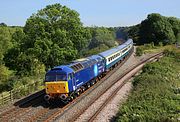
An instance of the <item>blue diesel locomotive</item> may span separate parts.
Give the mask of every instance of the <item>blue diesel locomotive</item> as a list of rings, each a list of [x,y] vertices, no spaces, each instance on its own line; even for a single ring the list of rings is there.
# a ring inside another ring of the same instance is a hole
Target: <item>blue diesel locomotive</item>
[[[103,77],[106,73],[114,67],[129,54],[132,49],[133,45],[133,41],[134,40],[130,39],[126,41],[126,42],[119,46],[106,51],[86,58],[76,60],[67,65],[63,65],[55,67],[47,72],[45,78],[45,86],[46,94],[44,97],[46,101],[53,100],[57,98],[58,98],[65,102],[73,100],[73,99],[86,89],[88,88]]]

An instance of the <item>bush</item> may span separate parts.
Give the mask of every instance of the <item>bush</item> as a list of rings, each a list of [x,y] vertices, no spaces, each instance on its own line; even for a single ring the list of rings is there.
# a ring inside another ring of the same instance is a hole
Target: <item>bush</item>
[[[143,55],[143,53],[144,53],[142,48],[141,47],[137,47],[136,50],[136,55],[139,56]]]
[[[176,51],[165,51],[166,57],[162,58],[159,62],[149,63],[147,64],[143,67],[141,75],[135,77],[133,81],[134,89],[132,93],[129,97],[126,103],[120,108],[116,122],[117,121],[121,122],[128,121],[136,122],[143,121],[141,122],[148,121],[146,122],[159,121],[166,121],[171,122],[178,121],[179,113],[180,109],[180,105],[179,101],[180,101],[179,93],[180,79],[179,75],[180,67],[180,62],[178,62],[177,57],[180,54]]]

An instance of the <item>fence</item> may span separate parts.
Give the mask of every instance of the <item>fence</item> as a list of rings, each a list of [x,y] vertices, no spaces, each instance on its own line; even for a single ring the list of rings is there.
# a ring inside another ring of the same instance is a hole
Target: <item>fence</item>
[[[0,94],[0,106],[2,106],[8,103],[12,102],[17,99],[21,98],[22,96],[26,96],[30,94],[36,92],[34,91],[42,90],[43,88],[43,83],[40,84],[40,82],[35,82],[32,84],[25,85],[17,89],[12,90],[7,92],[4,92]]]

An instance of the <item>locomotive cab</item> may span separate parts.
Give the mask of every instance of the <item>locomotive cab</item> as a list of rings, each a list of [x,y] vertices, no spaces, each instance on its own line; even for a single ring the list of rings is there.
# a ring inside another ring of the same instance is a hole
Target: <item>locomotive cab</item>
[[[62,100],[67,98],[70,91],[70,89],[69,89],[72,79],[73,79],[71,74],[72,74],[71,68],[70,70],[68,67],[62,66],[58,66],[60,67],[56,67],[47,72],[45,78],[45,88],[46,94],[44,98],[45,98],[45,100],[49,101],[51,99],[58,98],[62,99]]]
[[[49,74],[47,75],[46,76],[45,83],[46,89],[46,93],[50,94],[57,93],[67,93],[69,92],[68,87],[67,74]]]

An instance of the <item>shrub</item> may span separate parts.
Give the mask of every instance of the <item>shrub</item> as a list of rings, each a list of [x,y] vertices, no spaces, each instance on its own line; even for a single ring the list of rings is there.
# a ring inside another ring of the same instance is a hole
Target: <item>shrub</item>
[[[137,47],[136,50],[136,55],[139,56],[143,55],[143,49],[141,47]]]
[[[140,75],[135,77],[133,81],[134,89],[129,97],[127,101],[120,109],[116,121],[122,122],[127,121],[137,122],[142,121],[142,122],[146,121],[149,122],[160,121],[164,122],[166,121],[171,122],[178,121],[179,114],[180,108],[180,102],[179,104],[180,99],[179,95],[180,77],[180,62],[178,62],[177,57],[179,54],[176,50],[171,51],[167,50],[166,52],[165,50],[166,57],[163,57],[159,62],[149,63],[144,66]]]

